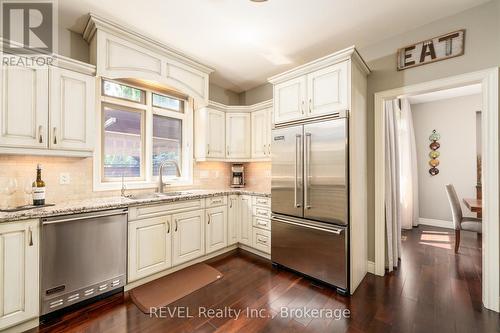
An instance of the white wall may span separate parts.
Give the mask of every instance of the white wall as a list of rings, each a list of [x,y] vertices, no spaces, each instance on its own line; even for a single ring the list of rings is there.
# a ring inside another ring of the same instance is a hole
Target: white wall
[[[460,200],[465,197],[470,198],[476,198],[476,111],[481,110],[481,95],[470,95],[443,100],[411,105],[413,118],[417,151],[419,186],[419,204],[420,218],[433,219],[449,221],[451,226],[452,216],[444,185],[450,183],[454,185]],[[439,153],[442,153],[439,157],[440,164],[437,168],[441,171],[437,176],[429,176],[429,136],[434,128],[441,134]],[[462,202],[462,209],[465,216],[475,216],[465,207]]]

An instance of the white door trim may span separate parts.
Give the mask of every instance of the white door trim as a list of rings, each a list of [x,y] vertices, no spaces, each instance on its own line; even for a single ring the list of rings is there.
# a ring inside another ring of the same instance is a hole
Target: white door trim
[[[499,119],[498,115],[499,111],[498,97],[499,93],[499,69],[495,67],[481,71],[474,72],[379,92],[375,94],[375,156],[378,156],[375,160],[375,274],[382,276],[385,274],[385,210],[384,206],[385,188],[385,129],[384,104],[386,100],[390,100],[403,95],[414,95],[437,90],[478,83],[482,84],[482,111],[483,173],[483,218],[482,297],[483,304],[486,308],[499,312],[500,308],[500,281],[498,265],[499,260],[499,143]]]

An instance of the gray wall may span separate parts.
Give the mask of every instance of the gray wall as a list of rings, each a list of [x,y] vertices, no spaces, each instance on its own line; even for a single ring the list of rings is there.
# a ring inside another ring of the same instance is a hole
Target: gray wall
[[[225,89],[215,84],[211,83],[209,85],[209,98],[212,102],[213,101],[227,105],[240,105],[240,99],[238,94],[230,90]]]
[[[60,28],[58,34],[58,54],[74,59],[84,62],[89,63],[89,46],[87,42],[83,39],[82,35],[71,31],[67,29]]]
[[[476,112],[481,109],[482,95],[478,94],[411,105],[417,151],[419,198],[419,214],[420,218],[449,221],[449,226],[452,227],[452,216],[444,185],[452,183],[454,185],[459,198],[476,198],[476,192],[476,116]],[[429,173],[429,136],[434,128],[441,134],[439,153],[439,174],[431,177]],[[476,216],[465,207],[462,202],[462,209],[465,216]]]
[[[240,105],[252,105],[261,102],[269,100],[273,98],[273,88],[271,84],[267,83],[261,85],[247,91],[240,93]]]
[[[360,53],[367,62],[372,71],[368,78],[368,114],[367,135],[369,139],[368,146],[369,217],[368,234],[368,258],[373,262],[375,253],[374,240],[374,144],[373,140],[374,134],[373,97],[376,92],[437,79],[483,69],[500,66],[500,0],[493,1],[421,27],[412,31],[402,34],[371,46],[360,49]],[[397,48],[462,28],[466,28],[466,36],[465,55],[451,59],[398,72],[396,68],[396,52]]]

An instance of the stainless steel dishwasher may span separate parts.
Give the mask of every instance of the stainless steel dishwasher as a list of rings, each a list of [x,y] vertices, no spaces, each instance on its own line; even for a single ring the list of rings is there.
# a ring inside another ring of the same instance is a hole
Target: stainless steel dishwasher
[[[126,281],[127,225],[127,209],[118,209],[88,213],[67,215],[42,219],[41,252],[41,315],[47,314],[123,287]]]

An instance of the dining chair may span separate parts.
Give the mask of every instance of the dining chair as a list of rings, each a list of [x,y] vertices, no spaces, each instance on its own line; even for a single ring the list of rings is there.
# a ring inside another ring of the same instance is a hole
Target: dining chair
[[[455,253],[459,253],[458,252],[460,241],[460,234],[461,230],[464,230],[476,232],[480,234],[482,233],[482,219],[473,217],[464,217],[462,211],[461,207],[460,202],[455,189],[452,184],[448,184],[445,186],[452,213],[452,217],[455,231]]]

